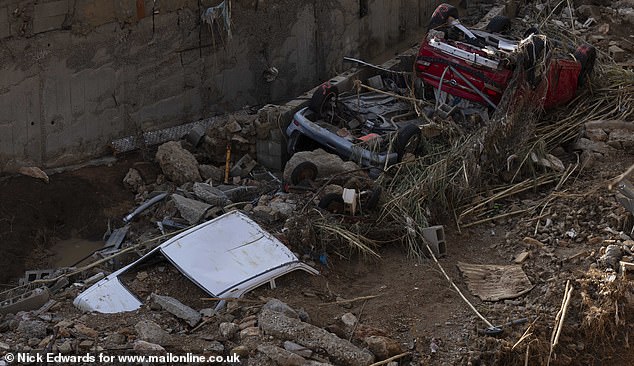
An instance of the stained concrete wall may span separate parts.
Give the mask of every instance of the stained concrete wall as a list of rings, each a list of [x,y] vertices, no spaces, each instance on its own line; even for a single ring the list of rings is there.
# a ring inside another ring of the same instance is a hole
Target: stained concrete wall
[[[69,164],[106,153],[109,142],[115,138],[176,125],[195,120],[217,113],[288,99],[351,66],[342,62],[343,55],[376,61],[418,41],[429,18],[438,1],[394,0],[312,0],[302,1],[280,0],[233,0],[231,17],[233,38],[229,39],[221,27],[212,28],[201,22],[201,12],[221,1],[199,0],[154,1],[150,0],[0,0],[0,171],[13,169],[18,165],[55,166]],[[273,66],[280,70],[277,79],[269,83],[263,78],[263,71]]]

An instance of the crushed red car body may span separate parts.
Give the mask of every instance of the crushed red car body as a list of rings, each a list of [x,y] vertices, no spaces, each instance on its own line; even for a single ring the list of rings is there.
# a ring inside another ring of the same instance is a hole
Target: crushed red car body
[[[592,70],[597,51],[591,46],[585,44],[577,48],[572,57],[569,52],[552,52],[547,63],[549,69],[536,72],[542,56],[547,51],[562,46],[559,42],[550,40],[534,31],[521,40],[508,39],[498,34],[474,29],[468,29],[459,22],[455,8],[447,4],[441,4],[432,15],[429,29],[420,47],[416,61],[415,68],[417,75],[425,84],[452,96],[495,108],[500,101],[512,78],[515,69],[520,66],[525,69],[532,85],[536,87],[545,83],[545,95],[539,103],[546,109],[562,105],[573,99],[579,86],[583,85],[586,78]],[[505,19],[497,19],[492,29]],[[528,57],[520,57],[521,52],[528,53]]]

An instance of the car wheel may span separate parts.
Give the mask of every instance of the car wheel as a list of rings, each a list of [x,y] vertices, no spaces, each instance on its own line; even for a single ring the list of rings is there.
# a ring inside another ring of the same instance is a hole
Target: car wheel
[[[597,55],[596,49],[592,46],[588,44],[585,44],[578,47],[574,55],[575,59],[580,63],[581,67],[578,78],[578,87],[582,86],[586,83],[589,76],[593,70]]]
[[[508,17],[501,15],[497,15],[491,19],[485,28],[486,31],[493,33],[502,33],[510,30],[511,26],[511,21]]]
[[[306,161],[299,164],[292,170],[291,175],[291,183],[294,185],[299,185],[303,182],[310,181],[315,181],[318,173],[318,168],[314,163]]]
[[[431,17],[430,22],[428,26],[428,30],[435,29],[439,29],[448,24],[449,17],[452,17],[458,20],[459,16],[458,10],[453,6],[449,4],[441,3],[435,10]]]
[[[323,113],[327,111],[328,107],[331,105],[332,101],[338,97],[338,88],[328,82],[326,82],[318,87],[318,89],[314,92],[312,96],[309,104],[309,108],[319,116],[317,117],[321,117]]]
[[[329,193],[322,198],[318,204],[318,207],[332,213],[339,214],[343,214],[345,205],[343,198],[340,194],[336,193]]]
[[[417,125],[409,124],[400,129],[396,137],[395,146],[395,151],[398,157],[398,161],[401,162],[403,158],[406,154],[412,154],[417,157],[420,153],[420,149],[422,145],[422,135],[420,130]]]

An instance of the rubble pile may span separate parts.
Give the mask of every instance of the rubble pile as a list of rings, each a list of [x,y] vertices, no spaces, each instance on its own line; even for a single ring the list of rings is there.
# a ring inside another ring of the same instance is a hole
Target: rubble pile
[[[295,309],[283,302],[274,298],[262,301],[252,300],[259,305],[244,306],[237,302],[230,302],[225,310],[217,311],[209,309],[194,310],[170,297],[151,294],[152,303],[131,316],[104,315],[105,321],[99,320],[97,315],[89,314],[61,317],[57,315],[65,305],[58,302],[45,312],[34,311],[5,315],[0,322],[0,330],[3,335],[0,351],[27,352],[40,350],[67,355],[78,353],[107,351],[111,354],[146,354],[152,352],[181,354],[189,352],[199,355],[237,355],[242,364],[255,365],[341,365],[362,366],[403,354],[403,345],[388,336],[385,330],[375,329],[359,323],[352,313],[342,313],[328,329],[339,329],[335,334],[311,323],[310,316],[301,309]]]

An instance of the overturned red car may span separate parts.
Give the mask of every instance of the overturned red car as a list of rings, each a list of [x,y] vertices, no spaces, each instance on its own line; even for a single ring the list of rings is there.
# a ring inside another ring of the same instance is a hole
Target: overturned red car
[[[594,66],[597,51],[590,45],[571,46],[539,34],[538,29],[532,28],[525,32],[522,40],[500,35],[504,30],[510,28],[510,19],[500,16],[493,17],[484,30],[470,29],[459,22],[457,9],[448,4],[440,4],[432,15],[427,33],[420,47],[416,60],[415,68],[417,76],[423,80],[424,84],[433,88],[437,98],[442,94],[451,96],[453,105],[462,100],[471,101],[495,109],[518,67],[525,72],[526,79],[533,88],[545,87],[545,92],[540,104],[546,109],[567,103],[574,97],[578,88],[584,85]]]

